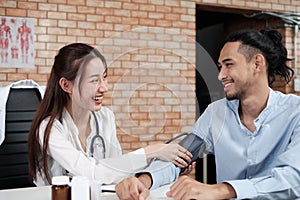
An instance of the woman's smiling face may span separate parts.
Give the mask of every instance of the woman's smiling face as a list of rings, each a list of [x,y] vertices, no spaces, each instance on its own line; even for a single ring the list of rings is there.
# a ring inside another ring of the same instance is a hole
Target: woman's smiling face
[[[88,62],[86,66],[81,66],[83,67],[82,72],[78,74],[74,82],[73,92],[72,99],[73,109],[74,106],[85,109],[89,110],[94,111],[100,110],[103,100],[104,93],[108,92],[107,79],[107,69],[104,65],[100,58],[95,57]]]

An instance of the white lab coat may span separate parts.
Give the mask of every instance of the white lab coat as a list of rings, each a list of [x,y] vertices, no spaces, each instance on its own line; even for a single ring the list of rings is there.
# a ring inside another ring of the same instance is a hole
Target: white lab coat
[[[10,84],[4,87],[1,87],[0,90],[0,96],[2,100],[0,102],[0,145],[1,145],[5,138],[5,127],[6,105],[9,94],[11,88],[37,88],[41,95],[42,98],[44,94],[44,88],[40,86],[35,82],[33,80],[27,79],[25,80],[21,80]]]
[[[106,107],[102,107],[99,112],[95,112],[99,122],[100,133],[105,140],[106,150],[105,159],[101,159],[102,149],[95,149],[95,153],[98,151],[99,156],[92,157],[89,150],[92,136],[96,134],[96,123],[92,114],[90,122],[91,133],[86,142],[87,146],[86,151],[82,149],[78,135],[78,130],[73,121],[69,113],[65,110],[61,120],[57,119],[55,120],[51,130],[51,134],[49,140],[49,159],[48,163],[49,173],[51,177],[61,175],[69,175],[73,176],[78,175],[87,177],[91,180],[98,180],[103,184],[117,183],[122,179],[131,175],[138,170],[141,169],[147,165],[145,152],[143,148],[127,154],[122,155],[121,148],[116,135],[116,129],[115,120],[113,112]],[[43,144],[44,132],[46,126],[48,122],[49,118],[47,118],[41,123],[40,130],[40,143]],[[41,174],[37,174],[36,185],[45,185],[49,184]]]

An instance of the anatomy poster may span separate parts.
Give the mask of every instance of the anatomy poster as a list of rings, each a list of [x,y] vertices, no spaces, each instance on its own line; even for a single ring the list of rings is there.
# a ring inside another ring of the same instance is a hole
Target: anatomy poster
[[[12,17],[0,16],[1,21],[0,22],[0,67],[11,68],[30,68],[34,67],[34,19],[30,18],[24,18]]]

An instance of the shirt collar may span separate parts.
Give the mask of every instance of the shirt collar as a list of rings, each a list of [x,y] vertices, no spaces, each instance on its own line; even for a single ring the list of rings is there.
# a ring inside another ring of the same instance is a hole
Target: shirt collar
[[[273,89],[269,88],[269,90],[270,90],[268,99],[266,108],[263,110],[255,121],[255,123],[259,123],[261,124],[270,112],[272,108],[273,105],[276,105],[277,97],[276,99],[277,94]],[[238,112],[239,104],[240,100],[236,99],[237,100],[226,100],[227,102],[228,107],[237,115],[235,116],[239,116]]]
[[[274,96],[276,96],[276,92],[270,88],[268,89],[270,90],[268,99],[266,108],[264,110],[268,109],[275,103],[277,98]],[[234,111],[237,112],[239,107],[239,104],[240,100],[236,99],[234,100],[225,100],[227,101],[227,105]]]

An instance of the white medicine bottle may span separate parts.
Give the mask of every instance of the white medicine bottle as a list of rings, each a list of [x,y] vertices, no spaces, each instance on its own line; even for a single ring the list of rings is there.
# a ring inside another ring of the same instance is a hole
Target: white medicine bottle
[[[72,178],[71,185],[71,199],[74,200],[90,200],[90,191],[89,180],[87,177],[81,176],[75,176]]]

